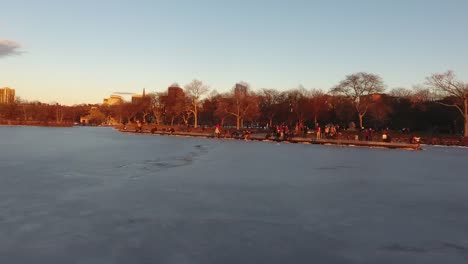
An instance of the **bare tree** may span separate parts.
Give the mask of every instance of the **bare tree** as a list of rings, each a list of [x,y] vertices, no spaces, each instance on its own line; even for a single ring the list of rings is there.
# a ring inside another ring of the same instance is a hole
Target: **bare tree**
[[[202,81],[195,79],[193,81],[185,86],[185,92],[188,97],[190,105],[189,111],[193,114],[194,118],[194,128],[198,128],[198,110],[200,106],[200,100],[203,95],[208,92],[209,89]]]
[[[227,95],[220,95],[216,100],[216,108],[214,112],[214,116],[218,119],[220,120],[221,127],[222,126],[223,126],[226,119],[231,115],[229,111],[231,107],[231,102],[230,97],[229,99]]]
[[[360,127],[363,127],[363,119],[373,101],[372,95],[378,93],[382,93],[384,90],[384,85],[382,79],[377,75],[363,72],[359,72],[348,76],[343,80],[335,87],[331,89],[331,93],[341,94],[345,96],[351,100],[358,115]]]
[[[156,124],[159,125],[161,124],[164,111],[164,103],[162,99],[167,94],[163,93],[152,93],[147,96],[150,98],[150,108],[156,120]]]
[[[125,102],[127,103],[122,104],[121,108],[122,120],[124,122],[132,123],[136,121],[135,119],[140,109],[139,110],[138,105],[129,102]]]
[[[435,95],[438,95],[438,99],[442,99],[444,97],[452,97],[455,99],[453,103],[446,103],[439,100],[435,102],[445,106],[456,108],[462,116],[464,120],[464,137],[468,137],[468,84],[461,81],[457,80],[455,74],[451,71],[446,71],[448,72],[435,74],[427,78],[427,83],[433,90]]]
[[[191,106],[192,106],[191,101],[190,99],[186,98],[186,101],[184,107],[185,107],[181,112],[180,118],[181,117],[183,121],[185,126],[188,126],[189,121],[193,114],[193,112]]]
[[[64,114],[63,107],[59,104],[57,104],[59,103],[55,104],[56,123],[59,124],[61,124],[63,120]]]
[[[409,89],[400,87],[401,88],[396,88],[392,89],[389,93],[389,95],[398,98],[408,98],[412,96],[413,95],[413,91]]]
[[[226,112],[226,113],[235,117],[236,119],[236,126],[239,130],[243,125],[244,120],[248,119],[252,119],[256,117],[259,113],[258,104],[258,99],[256,95],[250,91],[249,85],[243,82],[237,83],[230,93],[226,95],[224,99],[219,102],[219,108]]]
[[[29,104],[28,104],[27,100],[24,100],[18,96],[15,97],[15,102],[19,105],[21,106],[21,113],[22,111],[24,121],[27,121],[28,119],[28,108]]]
[[[272,127],[273,123],[273,119],[277,116],[280,110],[282,99],[282,94],[276,90],[272,89],[263,89],[259,97],[260,109],[264,118],[266,118],[267,121],[269,126]]]
[[[426,87],[422,85],[418,84],[413,86],[413,90],[412,93],[409,98],[411,103],[413,107],[417,107],[423,110],[426,110],[426,106],[425,104],[433,99],[434,99],[434,93],[430,92],[432,91]]]
[[[318,122],[318,116],[327,109],[327,95],[323,92],[320,90],[316,89],[312,89],[309,93],[310,103],[311,106],[314,119],[314,126],[316,126]]]
[[[286,95],[288,102],[288,109],[290,113],[291,113],[298,123],[303,123],[306,118],[311,112],[311,106],[309,101],[308,92],[301,84],[298,88],[286,91]],[[289,119],[291,125],[294,120]]]

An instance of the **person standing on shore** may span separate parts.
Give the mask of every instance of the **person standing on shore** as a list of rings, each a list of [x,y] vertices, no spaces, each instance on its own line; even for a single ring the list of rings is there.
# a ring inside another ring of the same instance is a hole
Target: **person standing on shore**
[[[370,130],[369,129],[365,129],[364,131],[365,135],[365,139],[366,141],[370,141]]]
[[[218,123],[215,127],[215,137],[219,138],[220,136],[220,126]]]
[[[321,139],[321,127],[319,126],[317,126],[316,133],[316,138],[317,140]]]
[[[141,133],[142,131],[142,124],[140,120],[137,120],[137,132]]]

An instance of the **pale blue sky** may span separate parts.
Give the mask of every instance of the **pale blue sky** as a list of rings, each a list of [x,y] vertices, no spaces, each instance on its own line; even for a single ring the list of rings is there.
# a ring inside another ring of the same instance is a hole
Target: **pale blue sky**
[[[238,81],[248,81],[254,89],[273,88],[284,90],[302,85],[306,87],[327,90],[336,84],[348,74],[361,71],[380,74],[388,88],[407,87],[423,82],[426,75],[453,69],[462,80],[468,81],[468,0],[433,0],[351,1],[253,1],[129,1],[85,0],[77,1],[55,0],[0,0],[0,39],[14,41],[20,45],[21,55],[0,56],[0,87],[7,86],[15,88],[19,96],[28,100],[55,101],[65,104],[85,103],[98,103],[115,91],[140,92],[144,87],[148,91],[161,91],[174,82],[185,84],[197,77],[219,91],[227,91]]]

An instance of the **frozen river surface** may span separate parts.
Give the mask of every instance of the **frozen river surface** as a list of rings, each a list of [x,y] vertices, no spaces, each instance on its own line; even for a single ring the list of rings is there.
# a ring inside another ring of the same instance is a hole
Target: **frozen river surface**
[[[281,263],[468,263],[468,148],[427,147],[421,152],[394,150],[270,143],[122,134],[107,128],[60,128],[0,127],[0,263],[17,264],[41,263],[118,264],[141,263],[175,264],[198,263],[202,264]]]

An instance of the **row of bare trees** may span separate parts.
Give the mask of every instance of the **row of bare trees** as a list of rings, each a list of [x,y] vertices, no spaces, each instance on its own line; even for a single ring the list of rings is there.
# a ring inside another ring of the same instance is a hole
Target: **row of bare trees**
[[[385,93],[385,86],[381,78],[375,74],[360,72],[347,76],[337,85],[326,92],[314,89],[308,90],[301,86],[285,91],[270,89],[252,90],[247,82],[239,82],[229,91],[225,93],[211,92],[208,86],[199,80],[194,80],[182,88],[177,84],[170,85],[176,89],[171,92],[154,92],[147,95],[137,102],[111,106],[95,105],[99,112],[94,111],[95,123],[111,123],[123,123],[141,121],[158,125],[181,125],[197,127],[201,124],[210,126],[216,124],[235,126],[239,129],[247,125],[273,126],[277,124],[295,125],[299,123],[311,127],[333,123],[346,127],[354,121],[361,127],[388,127],[396,129],[404,127],[416,130],[428,130],[436,128],[446,132],[464,131],[464,136],[468,137],[468,85],[457,79],[453,72],[449,71],[444,73],[429,76],[424,84],[417,86],[412,89],[398,88]],[[29,103],[18,100],[14,104],[0,105],[0,119],[17,120],[35,120],[55,122],[79,122],[80,117],[90,113],[91,105],[63,106],[56,104]]]
[[[15,102],[8,104],[0,104],[0,121],[5,120],[22,122],[26,124],[29,122],[33,123],[52,124],[71,124],[77,121],[79,121],[80,117],[86,115],[89,111],[91,105],[86,105],[64,106],[57,103],[48,104],[35,101],[36,102],[29,102],[16,98]]]
[[[424,103],[430,101],[445,106],[452,107],[458,110],[463,121],[464,127],[464,136],[468,138],[468,84],[456,79],[455,75],[451,70],[444,73],[434,74],[426,78],[425,86],[417,86],[414,90],[402,89],[391,90],[390,94],[398,98],[408,98],[415,103]],[[372,74],[362,72],[347,76],[339,85],[331,89],[331,93],[342,94],[351,101],[357,113],[359,119],[359,123],[362,128],[363,125],[363,118],[371,106],[375,103],[375,98],[371,95],[384,93],[384,86],[383,82],[379,76]],[[381,105],[379,109],[374,109],[381,113],[387,105]]]

